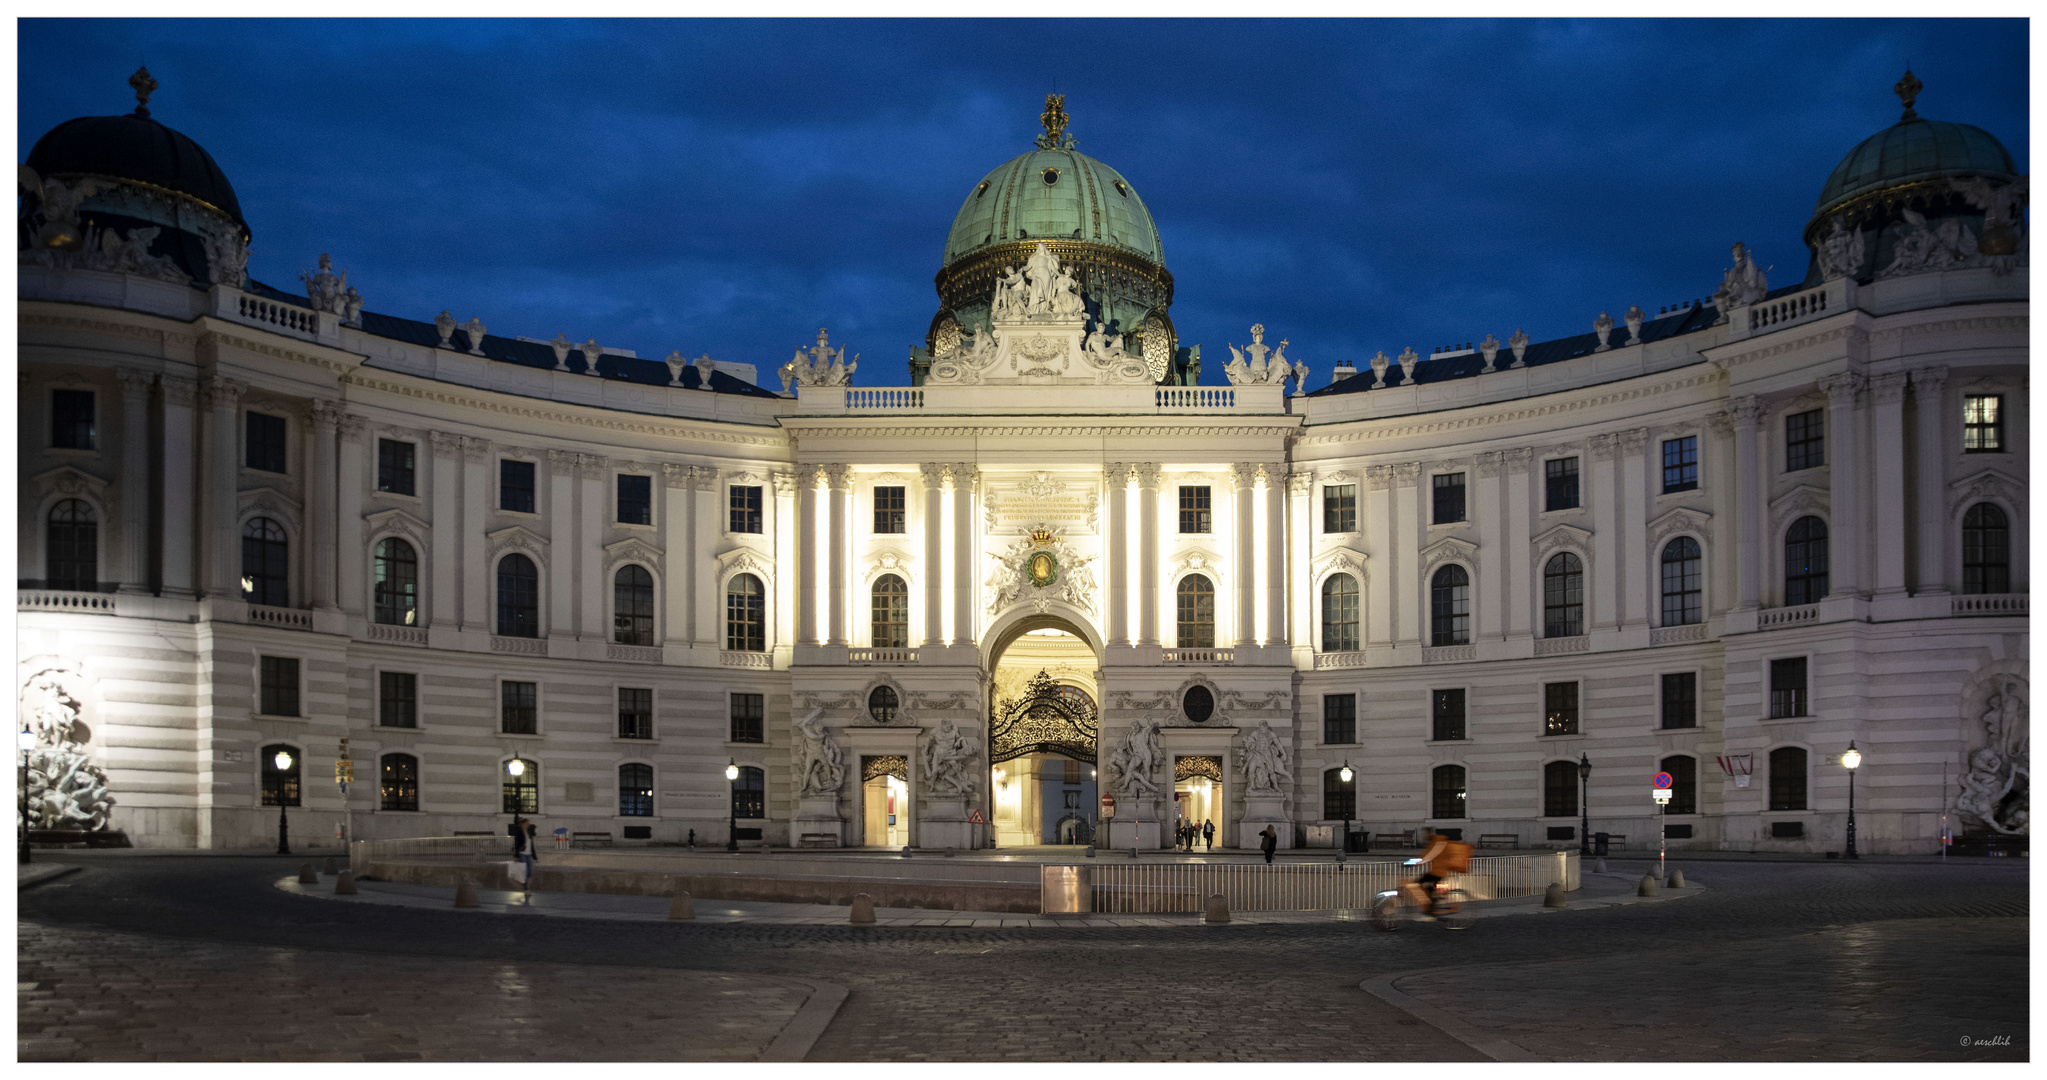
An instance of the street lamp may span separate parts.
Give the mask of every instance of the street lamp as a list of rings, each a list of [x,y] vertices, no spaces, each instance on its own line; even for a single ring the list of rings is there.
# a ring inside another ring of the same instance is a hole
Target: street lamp
[[[1349,827],[1355,808],[1355,791],[1353,787],[1350,792],[1350,799],[1346,804],[1346,817],[1344,818],[1343,831],[1338,847],[1337,859],[1339,863],[1345,861],[1347,854]],[[1353,770],[1346,760],[1338,773],[1344,785],[1351,785],[1355,775]]]
[[[736,832],[736,795],[728,789],[728,802],[729,818],[727,851],[733,853],[739,851]],[[729,784],[735,783],[741,773],[735,759],[728,759],[728,765],[724,771]]]
[[[1581,805],[1581,857],[1588,857],[1592,854],[1589,826],[1589,776],[1592,769],[1587,755],[1581,752],[1581,759],[1578,769],[1581,785],[1580,797]]]
[[[1859,858],[1856,846],[1856,827],[1854,807],[1854,774],[1863,760],[1852,739],[1850,745],[1841,757],[1841,764],[1849,772],[1849,799],[1844,858],[1855,859]]]
[[[37,737],[25,722],[18,736],[18,746],[21,752],[20,791],[21,823],[21,836],[19,858],[21,864],[31,863],[31,849],[29,837],[28,802],[28,773],[30,757],[36,745]]]
[[[287,855],[291,854],[288,842],[288,832],[286,809],[285,775],[293,763],[292,757],[288,751],[280,750],[274,756],[273,761],[278,775],[276,791],[280,810],[278,855]]]

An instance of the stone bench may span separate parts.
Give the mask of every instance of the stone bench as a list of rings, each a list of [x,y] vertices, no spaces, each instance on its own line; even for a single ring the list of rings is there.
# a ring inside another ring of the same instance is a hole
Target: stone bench
[[[1519,846],[1519,834],[1481,834],[1477,846],[1482,849],[1489,848],[1502,848],[1513,849]]]
[[[578,831],[571,834],[571,843],[582,843],[586,842],[611,844],[615,837],[608,831]]]

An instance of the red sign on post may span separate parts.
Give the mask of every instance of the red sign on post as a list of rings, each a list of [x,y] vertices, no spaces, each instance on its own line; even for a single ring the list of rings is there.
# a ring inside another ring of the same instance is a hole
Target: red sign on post
[[[1659,772],[1654,777],[1652,782],[1654,787],[1658,789],[1670,789],[1673,785],[1673,777],[1667,772]]]
[[[978,825],[985,824],[985,820],[979,809],[975,809],[970,815],[967,823]]]
[[[1102,818],[1110,818],[1114,817],[1116,802],[1114,795],[1105,793],[1101,797]]]

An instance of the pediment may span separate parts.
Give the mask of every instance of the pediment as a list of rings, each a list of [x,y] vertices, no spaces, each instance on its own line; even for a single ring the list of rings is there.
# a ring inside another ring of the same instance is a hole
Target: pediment
[[[1314,560],[1314,579],[1318,581],[1329,574],[1339,572],[1350,573],[1363,580],[1367,577],[1367,556],[1364,552],[1348,547],[1338,547],[1326,551]]]
[[[663,557],[663,551],[637,537],[629,537],[604,546],[607,563],[637,560],[658,564]]]
[[[1593,533],[1588,529],[1568,524],[1558,523],[1531,538],[1538,559],[1559,548],[1571,548],[1582,552],[1589,551]]]
[[[237,491],[237,505],[239,510],[245,513],[255,510],[268,516],[296,519],[302,508],[302,503],[275,487],[263,486]]]
[[[1686,507],[1678,507],[1650,521],[1647,527],[1647,533],[1653,544],[1659,546],[1666,538],[1681,533],[1692,533],[1709,540],[1712,514]]]
[[[1800,484],[1771,501],[1769,505],[1769,517],[1772,533],[1778,531],[1785,521],[1797,516],[1811,515],[1829,515],[1831,502],[1829,491],[1806,484]]]
[[[406,535],[423,542],[430,534],[430,523],[405,510],[393,508],[366,515],[362,519],[372,535],[387,531]]]
[[[1424,575],[1437,564],[1448,561],[1461,561],[1475,563],[1479,545],[1456,537],[1447,537],[1422,549],[1419,553],[1421,565]]]
[[[1172,564],[1172,577],[1176,577],[1189,573],[1200,573],[1221,576],[1226,566],[1220,556],[1206,550],[1194,549],[1182,553],[1175,558]]]
[[[30,477],[31,489],[47,494],[75,495],[82,494],[103,495],[108,486],[108,482],[70,465],[64,465]]]
[[[766,581],[772,581],[774,577],[772,560],[760,552],[748,547],[736,547],[714,556],[718,567],[718,576],[721,580],[729,575],[743,572],[752,573]]]
[[[486,534],[487,545],[493,554],[507,548],[520,548],[536,555],[543,555],[548,549],[548,539],[523,525],[511,525]]]
[[[2014,509],[2023,510],[2025,503],[2024,494],[2025,488],[2022,482],[1994,469],[1984,469],[1972,475],[1949,484],[1951,499],[1965,503],[1987,498],[2000,498]]]

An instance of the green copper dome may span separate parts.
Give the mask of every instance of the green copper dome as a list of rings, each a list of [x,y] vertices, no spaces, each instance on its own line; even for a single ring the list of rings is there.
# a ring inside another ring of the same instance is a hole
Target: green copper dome
[[[2016,180],[2018,172],[2011,155],[1993,135],[1973,125],[1930,120],[1919,117],[1912,107],[1922,86],[1909,71],[1894,89],[1906,105],[1901,121],[1865,139],[1840,161],[1825,184],[1816,203],[1815,219],[1822,219],[1860,197],[1907,183],[1952,177],[1979,176],[1998,181]]]
[[[968,194],[948,235],[942,264],[948,266],[982,249],[1015,241],[1068,240],[1110,245],[1154,264],[1163,265],[1162,247],[1152,218],[1133,186],[1112,167],[1069,148],[1037,149],[1009,161],[986,175]]]

